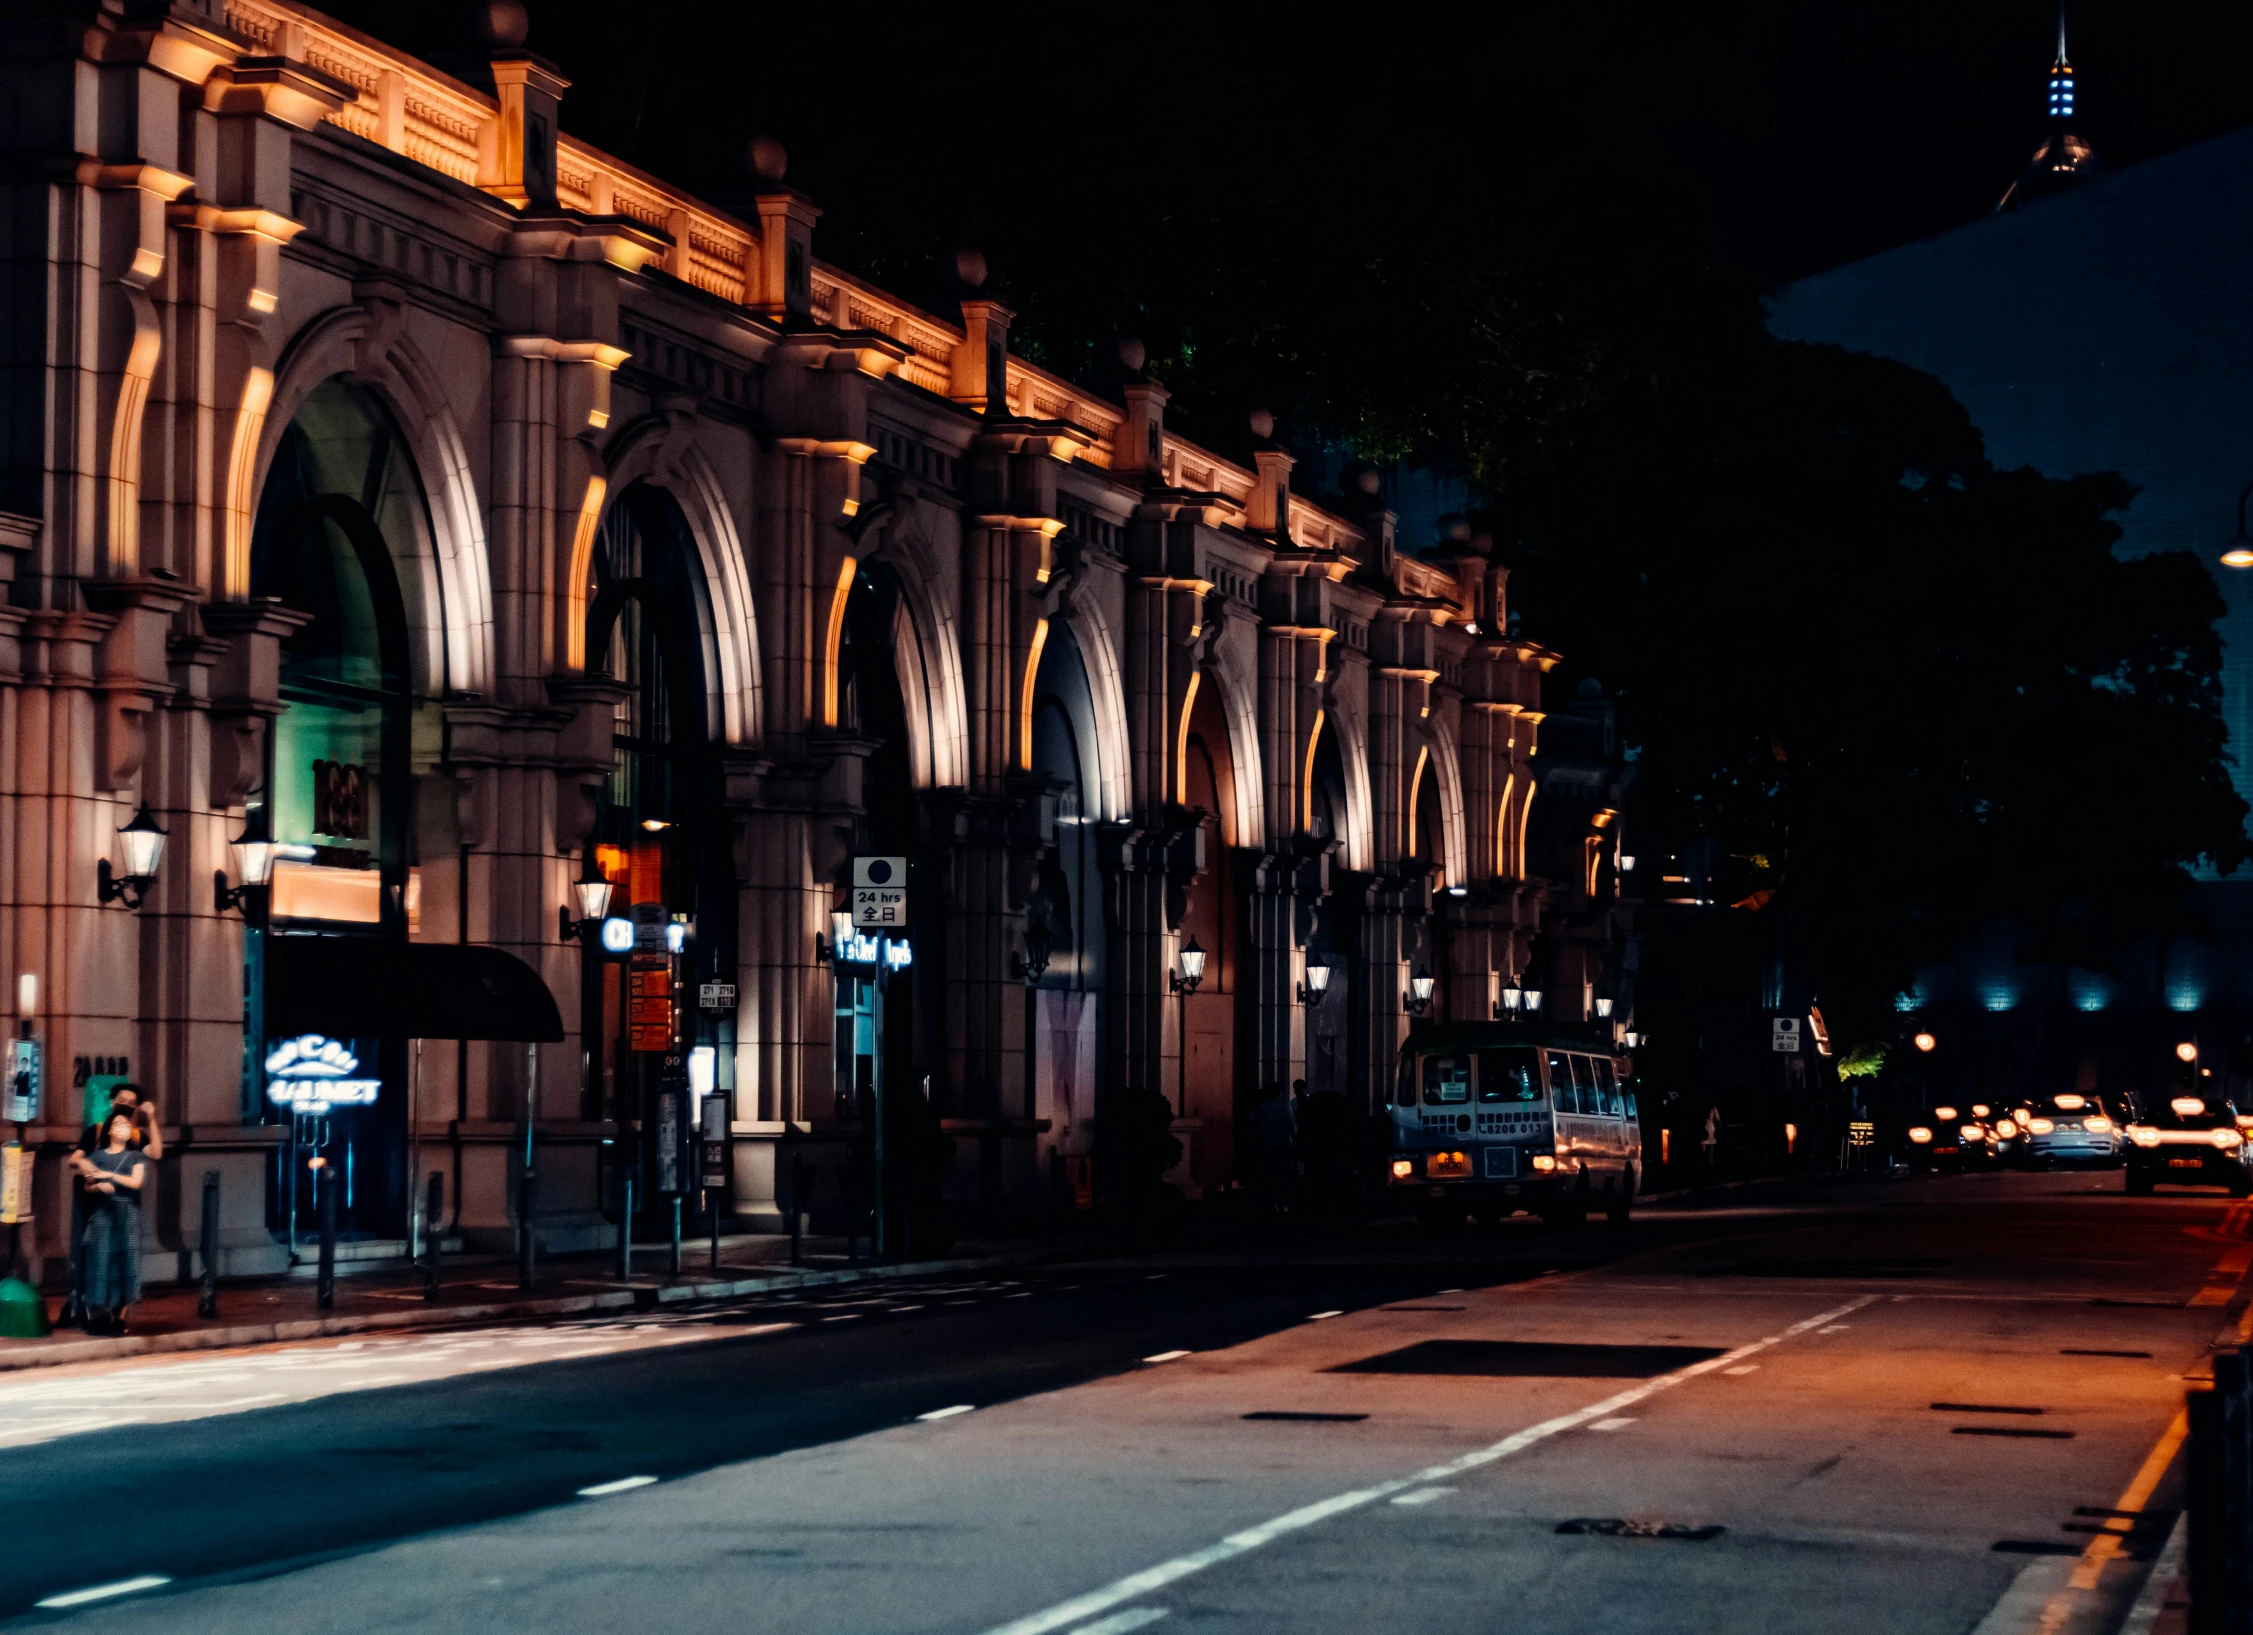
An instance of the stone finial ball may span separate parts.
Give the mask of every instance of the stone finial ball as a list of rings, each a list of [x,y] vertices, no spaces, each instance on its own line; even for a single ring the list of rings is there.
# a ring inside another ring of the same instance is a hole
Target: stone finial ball
[[[788,155],[785,146],[777,138],[762,134],[751,139],[746,149],[746,163],[758,181],[769,184],[780,184],[787,173]]]
[[[986,259],[982,253],[974,248],[964,247],[956,252],[954,264],[957,277],[964,286],[974,289],[981,288],[988,277],[988,267]]]
[[[529,13],[523,0],[481,0],[473,7],[472,22],[478,36],[490,49],[511,50],[523,47],[529,33]]]
[[[1147,355],[1144,343],[1136,336],[1121,336],[1118,345],[1118,353],[1121,364],[1130,372],[1139,373],[1146,365]]]
[[[1438,533],[1442,540],[1451,543],[1467,543],[1470,537],[1470,528],[1466,519],[1459,514],[1449,513],[1438,518]]]
[[[1249,418],[1250,429],[1255,437],[1263,440],[1271,438],[1274,434],[1276,423],[1274,415],[1267,408],[1258,408],[1251,411]]]
[[[1576,691],[1578,699],[1585,701],[1601,701],[1604,696],[1604,689],[1600,679],[1592,676],[1582,678],[1578,685]]]
[[[1482,530],[1472,534],[1470,542],[1473,551],[1484,556],[1492,556],[1496,544],[1492,533]]]
[[[1380,493],[1382,485],[1381,473],[1373,467],[1366,467],[1356,475],[1356,484],[1360,492],[1366,496],[1375,497]]]

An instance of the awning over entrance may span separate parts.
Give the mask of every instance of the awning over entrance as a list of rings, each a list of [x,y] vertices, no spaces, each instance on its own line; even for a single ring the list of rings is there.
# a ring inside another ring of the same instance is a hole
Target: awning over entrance
[[[556,1042],[565,1037],[557,1006],[545,982],[530,966],[506,951],[485,945],[412,943],[373,937],[275,936],[267,943],[266,1034],[271,1037],[310,1032],[346,1039],[398,1034],[411,1038]]]

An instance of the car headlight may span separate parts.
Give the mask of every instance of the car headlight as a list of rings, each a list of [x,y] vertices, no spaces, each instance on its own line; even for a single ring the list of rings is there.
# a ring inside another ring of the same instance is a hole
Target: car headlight
[[[2006,1140],[2014,1138],[2018,1133],[2018,1126],[2010,1119],[2006,1118],[1999,1121],[1995,1127],[1995,1131],[1998,1138]]]
[[[1396,1179],[1409,1179],[1415,1175],[1415,1164],[1412,1159],[1402,1158],[1393,1160],[1391,1167],[1392,1176]]]
[[[2031,1134],[2048,1134],[2053,1132],[2055,1127],[2053,1120],[2047,1118],[2037,1117],[2029,1120],[2027,1127]]]
[[[1921,1145],[1930,1143],[1933,1138],[1933,1132],[1929,1127],[1917,1126],[1909,1129],[1907,1133],[1910,1142]]]
[[[1960,1127],[1960,1136],[1962,1140],[1972,1142],[1983,1141],[1985,1133],[1980,1125],[1967,1123]]]
[[[2088,1131],[2102,1133],[2111,1130],[2112,1124],[2108,1117],[2101,1115],[2090,1115],[2084,1119],[2083,1128]]]
[[[2211,1131],[2210,1138],[2215,1147],[2227,1150],[2238,1146],[2243,1138],[2236,1129],[2229,1127],[2220,1127]]]

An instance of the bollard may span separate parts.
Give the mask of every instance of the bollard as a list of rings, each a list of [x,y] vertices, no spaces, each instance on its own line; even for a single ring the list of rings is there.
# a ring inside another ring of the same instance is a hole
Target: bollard
[[[621,1206],[618,1242],[618,1277],[621,1282],[630,1282],[632,1275],[632,1237],[635,1196],[635,1178],[630,1171],[621,1176]]]
[[[536,1176],[528,1167],[521,1176],[519,1186],[519,1286],[521,1290],[529,1290],[534,1286],[535,1264],[534,1215],[536,1196]]]
[[[2190,1445],[2189,1467],[2188,1573],[2192,1596],[2191,1635],[2253,1635],[2253,1493],[2253,1385],[2243,1350],[2215,1352],[2213,1389],[2187,1393]]]
[[[209,1319],[217,1316],[217,1271],[220,1230],[220,1176],[218,1171],[207,1171],[203,1179],[199,1249],[202,1266],[198,1304],[199,1316]]]
[[[324,1314],[334,1307],[335,1259],[338,1231],[338,1188],[333,1178],[317,1171],[319,1190],[319,1240],[316,1287],[316,1308]]]
[[[810,1169],[802,1156],[794,1156],[792,1163],[790,1197],[791,1223],[791,1262],[794,1267],[803,1264],[803,1239],[807,1199],[811,1188]]]
[[[425,1302],[436,1302],[440,1288],[441,1242],[444,1207],[444,1177],[442,1172],[433,1171],[428,1177],[425,1212],[425,1257],[423,1271],[423,1298]]]
[[[720,1193],[707,1188],[705,1200],[710,1239],[710,1271],[715,1274],[719,1271],[721,1252]]]
[[[677,1193],[672,1196],[670,1228],[668,1271],[669,1277],[678,1280],[682,1271],[683,1211],[682,1196]]]

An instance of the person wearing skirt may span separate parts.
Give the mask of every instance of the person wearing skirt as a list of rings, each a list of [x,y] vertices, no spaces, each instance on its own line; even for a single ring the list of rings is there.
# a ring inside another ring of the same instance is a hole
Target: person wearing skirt
[[[140,1195],[150,1172],[146,1155],[132,1145],[136,1125],[132,1111],[118,1108],[104,1122],[104,1138],[91,1153],[72,1153],[70,1163],[85,1182],[86,1216],[83,1241],[84,1293],[89,1333],[123,1333],[125,1310],[138,1300],[140,1289]]]

